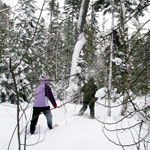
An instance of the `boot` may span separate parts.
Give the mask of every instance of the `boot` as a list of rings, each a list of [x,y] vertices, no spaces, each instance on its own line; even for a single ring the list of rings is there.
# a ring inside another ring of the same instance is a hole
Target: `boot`
[[[94,111],[95,110],[90,110],[90,118],[93,119],[95,118]]]

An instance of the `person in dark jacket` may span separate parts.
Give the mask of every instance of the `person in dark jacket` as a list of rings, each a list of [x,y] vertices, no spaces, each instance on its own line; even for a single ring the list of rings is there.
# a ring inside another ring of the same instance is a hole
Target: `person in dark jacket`
[[[51,89],[48,85],[49,81],[47,78],[43,78],[40,85],[36,88],[35,93],[36,97],[35,98],[33,109],[32,120],[31,119],[30,129],[30,133],[33,134],[34,134],[37,122],[38,122],[39,114],[40,116],[41,112],[44,114],[47,120],[47,124],[50,130],[51,128],[52,130],[52,117],[49,104],[48,101],[49,99],[50,101],[54,107],[55,109],[57,106],[57,105],[53,95]]]
[[[79,112],[79,115],[83,115],[89,105],[90,111],[90,117],[93,118],[95,117],[95,113],[94,109],[96,98],[95,99],[95,94],[97,90],[97,87],[95,83],[94,82],[94,78],[90,78],[88,82],[89,83],[87,83],[81,88],[81,92],[84,92],[83,102],[83,106]]]

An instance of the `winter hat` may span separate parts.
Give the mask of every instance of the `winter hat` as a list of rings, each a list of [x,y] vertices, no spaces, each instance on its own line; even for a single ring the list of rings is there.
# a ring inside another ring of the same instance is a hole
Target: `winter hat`
[[[90,77],[89,80],[89,82],[94,82],[94,78],[92,77]]]
[[[41,84],[48,84],[49,83],[49,79],[48,78],[44,78],[41,80]]]

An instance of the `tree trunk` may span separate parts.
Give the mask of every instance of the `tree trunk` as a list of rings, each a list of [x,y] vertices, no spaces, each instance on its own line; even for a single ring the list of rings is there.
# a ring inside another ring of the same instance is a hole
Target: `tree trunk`
[[[84,26],[86,18],[87,12],[88,12],[88,8],[90,0],[82,0],[82,2],[79,14],[78,23],[77,24],[78,32],[80,35],[83,31]]]
[[[124,90],[125,88],[124,93],[123,100],[123,104],[121,112],[121,115],[124,116],[127,109],[127,107],[129,96],[129,67],[130,69],[129,64],[130,66],[129,59],[129,49],[128,38],[128,34],[127,23],[125,23],[126,13],[125,5],[124,4],[124,0],[121,0],[121,25],[123,36],[124,42],[123,40],[124,44],[124,49],[126,57],[126,63],[125,61],[126,66],[125,77]]]
[[[69,90],[71,90],[70,92],[78,90],[77,89],[77,85],[75,81],[75,76],[77,72],[77,67],[79,55],[81,50],[85,44],[85,39],[83,31],[84,26],[86,17],[88,11],[89,1],[91,0],[82,0],[81,8],[80,9],[78,21],[77,25],[78,35],[78,39],[75,45],[74,51],[72,57],[71,73],[70,74],[71,78],[70,76],[69,86]]]
[[[21,146],[20,131],[20,116],[19,118],[20,114],[20,108],[19,110],[20,105],[19,94],[16,81],[14,71],[12,68],[12,62],[11,57],[9,63],[9,68],[11,73],[14,85],[16,95],[17,109],[17,130],[18,144],[18,150],[21,150]]]
[[[111,43],[110,58],[109,73],[108,89],[108,113],[107,111],[108,114],[106,115],[111,116],[111,94],[112,90],[111,92],[112,88],[112,66],[113,52],[113,34],[112,32]],[[112,13],[112,24],[111,27],[113,31],[114,23],[114,2],[113,0]]]

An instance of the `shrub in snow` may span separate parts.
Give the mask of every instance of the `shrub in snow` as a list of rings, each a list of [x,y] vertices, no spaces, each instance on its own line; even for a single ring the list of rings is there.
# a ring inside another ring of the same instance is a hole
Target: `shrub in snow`
[[[106,94],[108,90],[106,87],[104,87],[96,91],[95,97],[100,99],[103,98]]]

